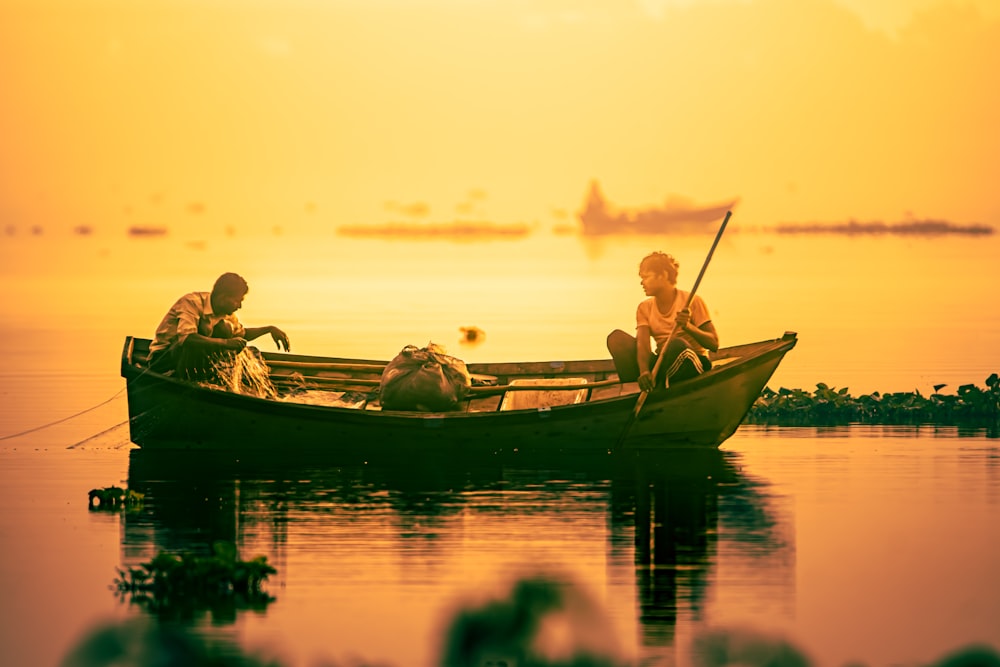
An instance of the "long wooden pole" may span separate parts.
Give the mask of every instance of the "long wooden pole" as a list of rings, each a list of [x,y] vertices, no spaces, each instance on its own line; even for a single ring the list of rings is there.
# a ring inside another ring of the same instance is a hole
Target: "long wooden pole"
[[[732,212],[728,210],[703,264],[692,289],[689,293],[684,305],[684,309],[689,307],[695,295],[713,255],[730,219]],[[616,450],[620,448],[626,439],[635,420],[638,416],[650,392],[644,389],[640,394],[635,405],[615,446]],[[666,354],[667,346],[672,339],[677,329],[675,323],[665,343],[660,347],[660,351],[651,373],[655,389],[657,374]],[[665,377],[665,385],[669,386],[669,379]]]

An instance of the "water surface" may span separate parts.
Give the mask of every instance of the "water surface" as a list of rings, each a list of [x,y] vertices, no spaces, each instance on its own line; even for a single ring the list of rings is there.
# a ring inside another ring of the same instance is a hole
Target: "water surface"
[[[601,358],[607,330],[630,327],[640,293],[637,260],[655,248],[680,257],[682,286],[692,283],[711,238],[581,240],[540,234],[527,240],[484,244],[326,239],[210,239],[195,248],[176,238],[142,240],[14,238],[0,243],[0,392],[0,485],[5,511],[0,517],[1,663],[15,665],[54,665],[99,622],[144,616],[109,590],[117,567],[141,562],[161,549],[204,549],[213,539],[235,540],[245,557],[263,553],[280,571],[266,586],[278,598],[264,611],[193,619],[198,630],[236,647],[271,649],[289,665],[356,656],[397,665],[433,665],[446,627],[456,611],[492,595],[503,596],[519,577],[538,574],[572,584],[587,637],[627,658],[658,664],[686,664],[691,641],[708,627],[744,627],[785,636],[820,665],[840,665],[855,659],[873,665],[926,663],[974,641],[1000,646],[1000,536],[1000,481],[997,440],[947,429],[740,429],[715,458],[690,466],[551,461],[457,466],[419,460],[379,466],[337,461],[262,461],[162,460],[131,450],[118,361],[125,334],[150,335],[163,312],[184,290],[207,289],[220,271],[240,270],[252,283],[242,316],[248,324],[280,324],[298,352],[390,359],[402,346],[435,340],[466,361]],[[1000,314],[987,304],[997,280],[996,239],[822,239],[743,233],[725,238],[701,287],[726,345],[798,331],[800,339],[771,385],[810,388],[821,381],[860,392],[930,390],[935,384],[979,383],[1000,368]],[[130,483],[147,494],[141,511],[121,515],[87,511],[87,490]],[[484,329],[485,343],[461,345],[459,326]]]

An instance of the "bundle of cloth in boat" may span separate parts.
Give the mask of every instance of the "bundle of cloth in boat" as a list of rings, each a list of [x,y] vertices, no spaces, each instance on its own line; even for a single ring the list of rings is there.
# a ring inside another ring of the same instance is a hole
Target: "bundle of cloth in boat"
[[[392,410],[411,410],[435,412],[455,410],[466,396],[471,385],[471,378],[464,361],[445,354],[443,348],[431,342],[423,349],[409,344],[386,366],[381,376],[380,387],[380,402],[383,409]]]

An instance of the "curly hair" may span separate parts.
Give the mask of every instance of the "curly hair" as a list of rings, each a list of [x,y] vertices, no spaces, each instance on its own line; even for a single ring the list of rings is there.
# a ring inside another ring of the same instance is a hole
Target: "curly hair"
[[[671,284],[676,284],[679,267],[679,263],[671,255],[658,251],[648,255],[641,260],[639,267],[640,274],[649,271],[656,273],[666,273]]]

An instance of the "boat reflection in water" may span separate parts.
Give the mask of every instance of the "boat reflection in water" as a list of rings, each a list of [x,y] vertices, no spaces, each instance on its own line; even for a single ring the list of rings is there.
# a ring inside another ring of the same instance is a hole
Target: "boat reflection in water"
[[[290,460],[279,453],[267,460],[132,450],[129,468],[129,487],[145,494],[143,510],[124,517],[123,564],[134,566],[161,551],[206,551],[214,540],[234,541],[243,559],[263,554],[279,571],[264,587],[277,596],[261,624],[275,622],[291,645],[358,641],[353,646],[329,645],[327,654],[370,655],[363,636],[349,634],[307,638],[301,618],[323,618],[327,627],[349,626],[371,615],[386,625],[411,623],[395,635],[431,644],[429,634],[442,633],[441,625],[423,619],[440,616],[442,602],[478,583],[515,578],[533,570],[571,572],[570,578],[593,591],[621,634],[619,643],[638,645],[625,653],[639,660],[670,655],[706,621],[707,608],[728,598],[753,597],[750,587],[767,587],[769,604],[787,607],[792,598],[793,550],[788,521],[778,521],[766,488],[742,475],[733,456],[717,450],[639,457],[574,458],[568,461],[530,459],[514,463],[425,461],[375,465],[345,460]],[[729,582],[743,588],[731,596],[719,587]],[[383,653],[390,665],[409,662]]]

